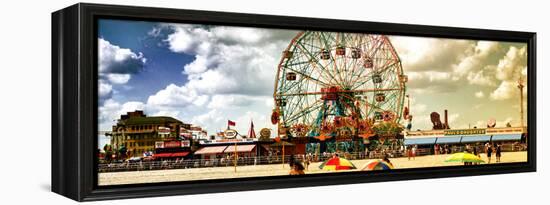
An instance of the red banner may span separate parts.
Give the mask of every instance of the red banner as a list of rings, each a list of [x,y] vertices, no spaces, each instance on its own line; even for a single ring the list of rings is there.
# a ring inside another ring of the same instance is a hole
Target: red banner
[[[164,144],[164,148],[170,148],[181,147],[181,142],[179,141],[165,141]]]

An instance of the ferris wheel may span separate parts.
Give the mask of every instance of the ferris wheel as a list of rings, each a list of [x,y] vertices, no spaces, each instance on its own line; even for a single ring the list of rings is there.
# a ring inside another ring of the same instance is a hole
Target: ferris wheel
[[[271,118],[273,124],[278,124],[278,134],[295,137],[308,137],[350,135],[356,136],[362,132],[367,132],[374,123],[381,122],[398,122],[402,117],[407,77],[403,72],[399,57],[387,36],[370,34],[305,31],[297,34],[292,40],[282,55],[278,68],[273,97],[275,102],[275,106]]]

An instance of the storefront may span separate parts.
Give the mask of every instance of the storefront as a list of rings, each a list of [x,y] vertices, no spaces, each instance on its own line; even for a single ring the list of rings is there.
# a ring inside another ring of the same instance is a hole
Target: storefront
[[[479,150],[485,143],[500,144],[507,150],[511,151],[521,149],[516,147],[525,141],[525,137],[524,128],[516,127],[507,127],[505,128],[491,128],[469,129],[443,130],[421,131],[407,132],[405,137],[404,144],[406,146],[416,146],[427,154],[433,153],[435,149],[439,150],[440,147],[449,147],[453,151],[463,151],[466,145],[472,147],[476,146]]]
[[[187,158],[190,154],[191,153],[190,146],[190,140],[168,140],[166,141],[159,141],[155,142],[155,152],[152,157],[156,160],[173,159],[182,159]]]
[[[223,154],[227,147],[228,146],[225,145],[221,146],[213,146],[203,147],[196,151],[195,152],[194,154],[195,158],[203,159],[206,160],[219,158],[223,157]]]
[[[240,156],[238,157],[255,157],[256,155],[256,145],[252,144],[248,144],[246,145],[233,145],[227,146],[227,147],[224,152],[225,154],[232,155],[235,153],[236,153]]]

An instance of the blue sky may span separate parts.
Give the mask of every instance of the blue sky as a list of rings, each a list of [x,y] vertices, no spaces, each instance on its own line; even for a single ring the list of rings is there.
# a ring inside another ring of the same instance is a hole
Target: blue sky
[[[182,24],[171,24],[155,22],[100,20],[98,29],[99,59],[99,99],[99,129],[107,132],[122,113],[139,109],[152,116],[172,116],[184,122],[198,125],[204,128],[211,134],[225,128],[228,119],[238,122],[236,129],[242,133],[246,133],[252,119],[257,130],[264,127],[275,129],[269,120],[273,105],[273,84],[281,54],[299,31],[270,29]],[[411,95],[411,113],[414,117],[413,129],[431,129],[429,114],[434,111],[441,113],[448,108],[452,128],[483,127],[491,117],[502,127],[507,121],[519,126],[519,103],[516,82],[520,76],[526,77],[527,52],[525,44],[502,42],[393,36],[388,37],[398,54],[405,72],[408,76],[407,93]]]
[[[99,37],[108,41],[112,44],[120,46],[122,48],[128,48],[133,51],[141,52],[147,60],[147,64],[144,67],[143,71],[132,76],[128,83],[123,86],[118,86],[114,87],[125,93],[122,95],[114,95],[115,99],[121,101],[146,101],[148,96],[153,94],[165,87],[172,82],[185,83],[186,79],[182,72],[182,67],[193,60],[194,56],[171,52],[165,45],[162,38],[157,38],[147,35],[158,23],[135,21],[105,20],[99,20]]]

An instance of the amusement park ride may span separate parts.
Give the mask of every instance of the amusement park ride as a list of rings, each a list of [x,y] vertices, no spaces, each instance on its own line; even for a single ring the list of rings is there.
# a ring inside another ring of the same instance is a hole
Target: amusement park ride
[[[271,118],[273,124],[277,124],[278,128],[277,140],[305,139],[310,142],[338,141],[342,139],[367,141],[374,136],[381,141],[385,138],[394,137],[400,133],[384,133],[374,128],[378,125],[398,126],[401,119],[410,120],[409,111],[404,105],[407,77],[403,72],[402,66],[398,55],[387,36],[370,34],[307,31],[299,33],[293,38],[281,57],[276,76],[273,96],[275,103]]]

